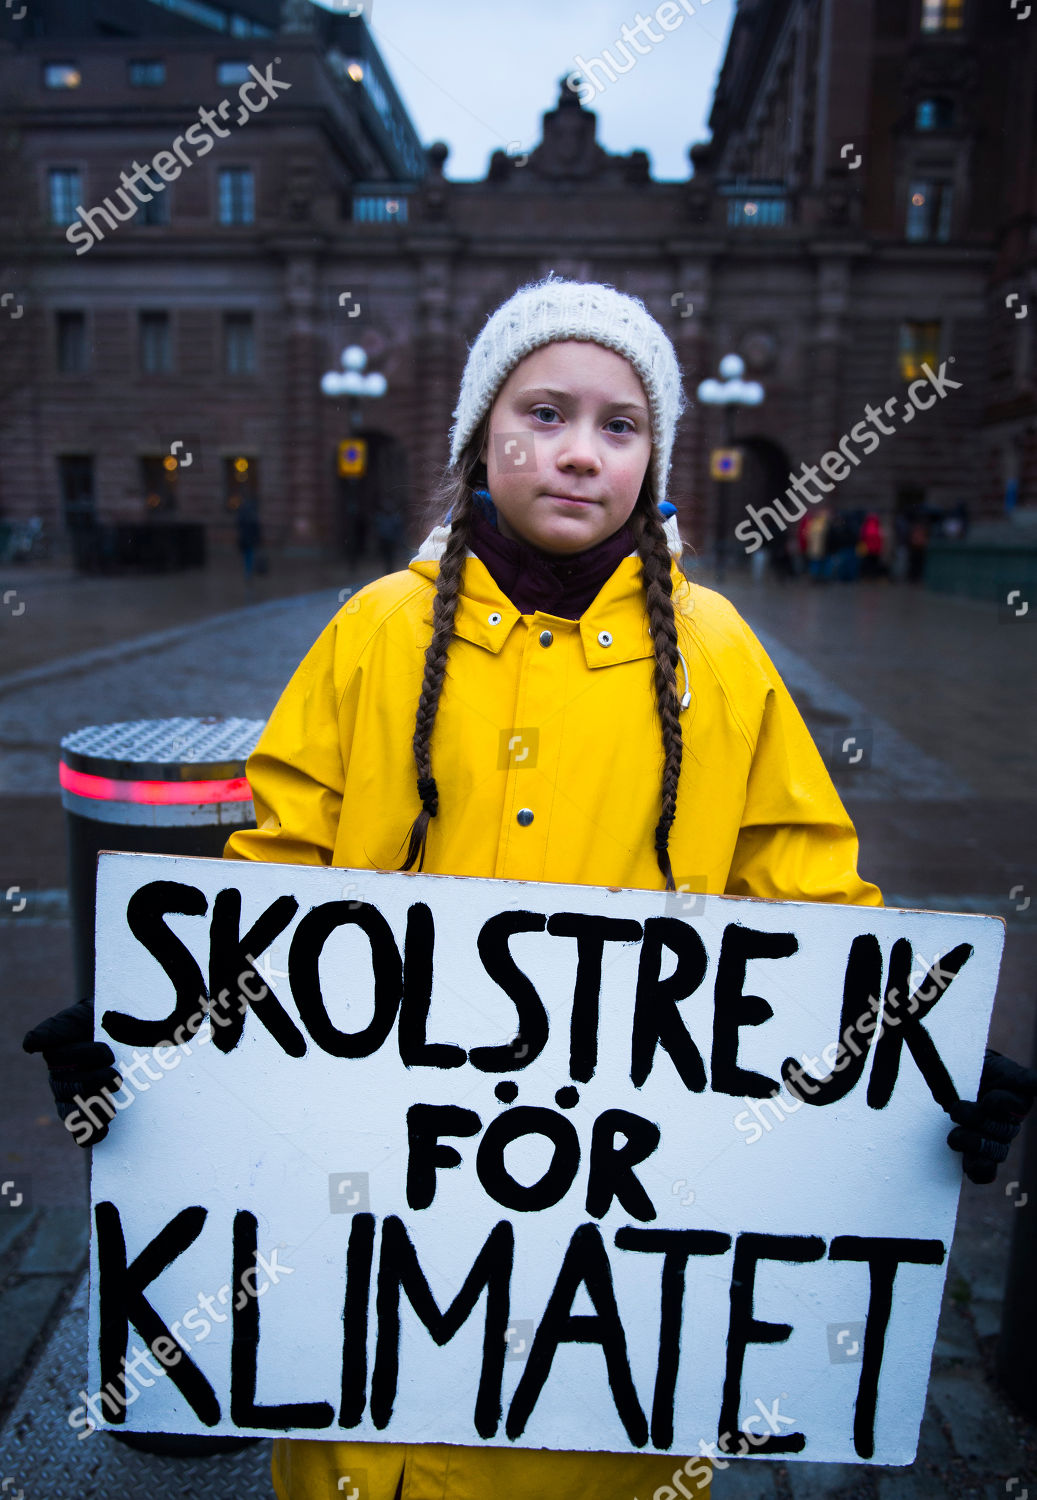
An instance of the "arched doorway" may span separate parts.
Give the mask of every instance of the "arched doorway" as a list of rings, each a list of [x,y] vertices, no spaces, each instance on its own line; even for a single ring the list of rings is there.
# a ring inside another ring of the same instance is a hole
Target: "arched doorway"
[[[338,473],[338,449],[333,453],[337,490],[337,543],[340,553],[356,565],[369,564],[372,569],[389,570],[385,565],[398,566],[405,550],[408,495],[408,457],[406,447],[394,435],[371,429],[362,429],[351,436],[367,443],[366,472],[358,477],[343,476]]]

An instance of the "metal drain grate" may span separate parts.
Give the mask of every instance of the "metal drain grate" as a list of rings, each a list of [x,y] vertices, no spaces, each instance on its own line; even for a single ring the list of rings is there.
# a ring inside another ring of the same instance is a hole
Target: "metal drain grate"
[[[261,1441],[238,1450],[202,1458],[167,1458],[140,1452],[99,1431],[82,1440],[67,1421],[68,1412],[80,1402],[79,1391],[85,1388],[88,1280],[85,1273],[67,1309],[49,1340],[0,1433],[0,1473],[5,1481],[5,1500],[23,1491],[28,1500],[41,1495],[51,1500],[138,1500],[145,1495],[151,1500],[237,1500],[247,1497],[272,1500],[274,1493],[270,1472],[272,1442]]]

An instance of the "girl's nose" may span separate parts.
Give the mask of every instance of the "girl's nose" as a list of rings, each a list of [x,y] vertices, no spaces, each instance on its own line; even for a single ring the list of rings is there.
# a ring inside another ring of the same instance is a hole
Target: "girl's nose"
[[[601,466],[601,460],[593,432],[581,432],[574,424],[567,432],[557,456],[557,463],[561,469],[578,469],[583,472],[597,472]]]

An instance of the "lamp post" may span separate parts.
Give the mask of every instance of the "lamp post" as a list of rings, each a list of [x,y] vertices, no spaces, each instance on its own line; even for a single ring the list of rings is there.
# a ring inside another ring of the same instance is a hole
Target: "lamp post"
[[[350,345],[341,352],[342,371],[328,371],[321,377],[321,390],[326,396],[333,397],[348,395],[350,399],[350,427],[353,432],[359,431],[361,426],[360,398],[376,399],[385,395],[388,388],[386,377],[378,372],[364,373],[368,357],[366,351],[360,345]]]
[[[361,403],[362,399],[379,399],[387,393],[388,383],[384,374],[377,372],[366,373],[367,353],[360,345],[350,345],[341,352],[342,370],[325,372],[320,381],[322,393],[329,397],[349,396],[349,429],[355,440],[351,443],[338,445],[338,473],[340,478],[362,479],[367,471],[366,442],[357,436],[362,428]],[[366,538],[366,526],[357,526],[356,498],[353,490],[348,490],[346,502],[347,527],[357,553],[362,555]]]
[[[759,382],[743,380],[744,362],[738,354],[730,353],[721,358],[719,372],[723,379],[706,378],[697,387],[698,400],[706,404],[720,406],[723,410],[724,448],[731,449],[734,439],[734,408],[739,405],[757,406],[764,400],[764,388]],[[716,578],[722,582],[724,577],[726,491],[724,485],[738,476],[737,470],[723,475],[717,467],[712,466],[717,483],[716,526]]]

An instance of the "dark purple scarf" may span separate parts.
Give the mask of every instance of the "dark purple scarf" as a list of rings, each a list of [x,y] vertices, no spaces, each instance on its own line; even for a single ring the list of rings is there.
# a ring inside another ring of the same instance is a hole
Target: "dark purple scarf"
[[[615,570],[621,559],[635,550],[633,535],[625,524],[609,537],[580,552],[562,556],[547,553],[524,542],[504,537],[478,503],[473,510],[469,546],[520,613],[529,614],[540,611],[569,619],[579,618]]]

